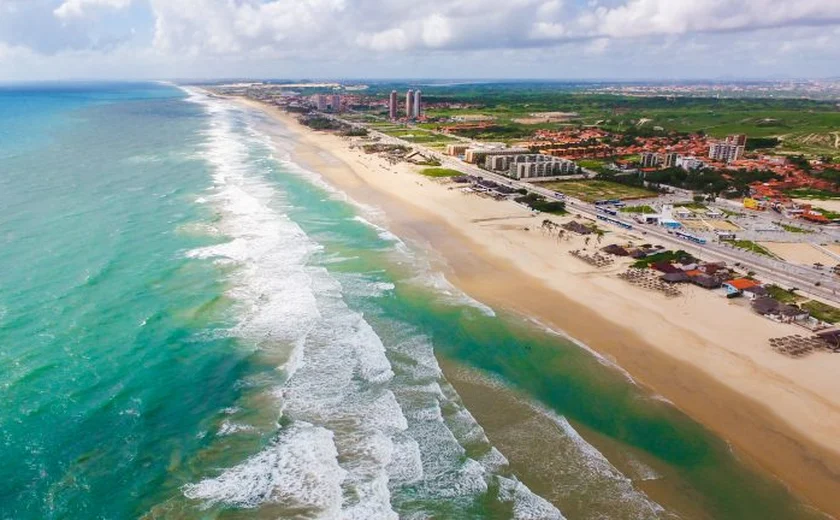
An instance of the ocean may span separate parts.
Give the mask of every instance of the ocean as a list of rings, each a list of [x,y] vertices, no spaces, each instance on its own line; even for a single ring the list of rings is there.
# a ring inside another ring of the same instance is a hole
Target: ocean
[[[103,518],[346,518],[351,519],[496,518],[500,519],[811,518],[812,514],[775,481],[738,462],[726,443],[655,395],[648,394],[618,368],[563,335],[471,298],[450,284],[419,247],[392,234],[377,209],[358,204],[291,159],[292,137],[263,115],[193,89],[161,84],[75,84],[0,86],[0,497],[0,519]],[[518,428],[492,428],[492,418],[528,413]],[[487,420],[484,427],[466,404],[467,391]]]

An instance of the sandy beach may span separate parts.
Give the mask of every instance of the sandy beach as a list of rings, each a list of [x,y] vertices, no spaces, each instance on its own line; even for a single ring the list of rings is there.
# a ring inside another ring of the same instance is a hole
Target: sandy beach
[[[564,331],[620,365],[635,378],[732,443],[739,455],[775,475],[807,501],[835,516],[840,516],[840,407],[840,357],[818,353],[803,359],[792,359],[773,352],[768,345],[769,338],[807,333],[801,328],[771,322],[753,313],[744,301],[733,301],[696,287],[684,287],[682,297],[670,299],[661,294],[635,287],[615,276],[626,268],[626,262],[597,270],[567,252],[586,247],[582,236],[563,241],[539,231],[545,215],[537,215],[511,201],[501,202],[466,193],[448,181],[423,177],[413,165],[391,165],[379,156],[351,148],[351,140],[333,135],[313,132],[301,126],[294,118],[266,105],[240,100],[273,116],[297,135],[299,142],[294,158],[361,202],[383,209],[390,230],[431,247],[445,262],[449,279],[473,297],[492,306],[508,308]],[[650,242],[645,236],[610,229],[602,244],[633,242],[638,244]],[[550,217],[559,224],[573,217]]]

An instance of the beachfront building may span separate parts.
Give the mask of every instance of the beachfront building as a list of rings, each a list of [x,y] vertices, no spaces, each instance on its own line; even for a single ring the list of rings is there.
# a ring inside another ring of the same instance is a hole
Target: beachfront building
[[[514,162],[508,170],[507,175],[518,180],[526,179],[552,177],[575,174],[577,170],[577,165],[573,162],[568,160],[548,157],[548,160],[544,160],[524,162]],[[546,156],[537,156],[541,158]]]
[[[516,179],[559,176],[577,173],[577,166],[574,162],[540,154],[518,154],[516,155],[489,155],[485,158],[484,167],[488,170],[498,172]]]
[[[503,147],[491,148],[470,148],[465,151],[465,162],[472,164],[481,164],[485,162],[487,156],[494,155],[513,155],[528,154],[531,150],[524,148],[501,148]]]
[[[463,156],[470,147],[470,146],[466,144],[462,144],[448,144],[445,150],[445,154],[450,156],[457,157]]]
[[[422,91],[418,89],[414,94],[413,111],[413,118],[418,119],[422,116]]]
[[[390,93],[389,100],[389,118],[396,121],[398,112],[398,94],[396,90],[394,90]]]
[[[410,119],[413,114],[414,92],[412,89],[409,89],[406,94],[405,103],[405,109],[406,117]]]

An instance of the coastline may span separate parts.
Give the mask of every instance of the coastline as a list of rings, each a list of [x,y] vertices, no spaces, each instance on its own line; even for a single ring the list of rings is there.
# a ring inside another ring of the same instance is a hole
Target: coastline
[[[691,286],[683,297],[673,300],[631,286],[615,277],[617,268],[598,270],[568,255],[566,251],[582,246],[582,238],[562,244],[538,231],[542,218],[511,202],[499,202],[464,194],[441,182],[420,176],[408,164],[390,165],[379,157],[349,149],[347,139],[306,130],[294,118],[274,108],[247,100],[238,100],[282,122],[299,142],[294,158],[360,201],[383,209],[392,230],[428,244],[445,260],[451,281],[472,296],[492,306],[507,308],[570,334],[628,371],[633,377],[724,438],[753,463],[783,480],[793,491],[825,512],[840,516],[840,506],[833,502],[840,488],[840,380],[832,376],[840,360],[821,353],[805,359],[791,360],[769,350],[768,338],[799,333],[800,329],[767,321],[747,309]],[[608,235],[612,239],[625,236],[618,232]]]

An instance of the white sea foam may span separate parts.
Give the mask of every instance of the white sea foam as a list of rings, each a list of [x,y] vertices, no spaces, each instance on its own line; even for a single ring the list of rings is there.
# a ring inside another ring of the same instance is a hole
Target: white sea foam
[[[229,421],[223,421],[220,426],[218,430],[217,435],[221,436],[225,436],[243,432],[253,432],[257,429],[252,425],[237,423]]]
[[[343,300],[341,286],[325,269],[309,265],[313,254],[321,248],[283,213],[283,198],[262,176],[260,161],[253,161],[253,136],[237,131],[237,111],[209,102],[211,119],[205,159],[213,166],[214,193],[207,198],[223,215],[218,225],[230,242],[191,251],[188,256],[227,262],[237,266],[229,295],[240,304],[240,322],[231,333],[282,361],[287,380],[276,392],[290,426],[270,448],[214,478],[184,488],[185,494],[211,505],[219,502],[239,507],[257,507],[264,502],[314,509],[325,515],[346,518],[397,518],[390,505],[388,468],[394,467],[392,438],[407,427],[406,420],[388,386],[393,374],[381,341],[361,314],[349,310]],[[299,453],[301,440],[313,443],[312,448]]]
[[[268,502],[291,508],[303,508],[316,514],[334,518],[338,516],[342,499],[341,483],[346,474],[337,461],[338,456],[331,433],[326,429],[300,422],[283,431],[272,445],[238,465],[224,471],[217,477],[204,480],[197,484],[191,484],[184,487],[184,494],[189,498],[203,501],[206,506],[222,503],[243,508],[253,508]]]

